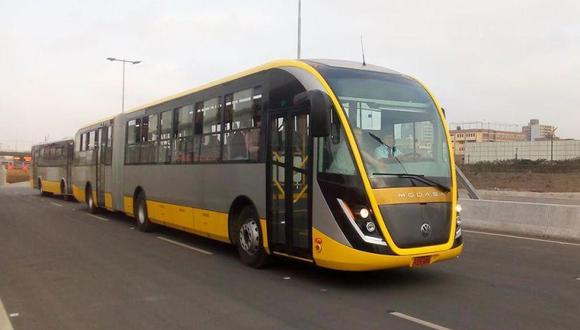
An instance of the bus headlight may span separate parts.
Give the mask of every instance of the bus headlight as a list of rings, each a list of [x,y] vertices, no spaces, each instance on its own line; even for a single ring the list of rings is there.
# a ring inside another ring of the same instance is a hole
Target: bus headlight
[[[459,204],[457,204],[456,207],[456,211],[457,213],[461,213],[462,211],[462,206]]]
[[[367,219],[369,217],[370,213],[368,209],[363,207],[359,210],[358,215],[363,219]]]

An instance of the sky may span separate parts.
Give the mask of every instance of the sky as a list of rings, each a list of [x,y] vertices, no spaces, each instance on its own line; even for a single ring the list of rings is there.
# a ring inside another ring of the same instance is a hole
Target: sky
[[[33,143],[73,136],[77,128],[121,111],[122,68],[120,63],[106,61],[107,56],[143,61],[126,68],[125,108],[128,109],[276,59],[296,58],[297,30],[297,0],[185,1],[91,1],[16,1],[0,0],[0,148],[27,148]],[[420,79],[428,85],[445,109],[449,122],[469,122],[480,121],[524,125],[532,118],[557,126],[557,136],[580,139],[580,1],[492,0],[482,2],[464,1],[400,0],[380,1],[302,0],[302,58],[330,58],[361,61],[360,35],[363,35],[367,63],[384,66]]]

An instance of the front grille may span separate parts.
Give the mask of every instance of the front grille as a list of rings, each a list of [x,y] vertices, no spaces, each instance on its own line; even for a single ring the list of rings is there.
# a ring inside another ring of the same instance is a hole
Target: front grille
[[[396,245],[401,248],[409,248],[441,244],[447,242],[449,239],[451,220],[451,203],[426,203],[420,204],[416,204],[392,204],[382,205],[379,207],[384,221],[387,228]],[[430,226],[430,232],[426,233],[427,229],[422,231],[422,225],[425,229]]]

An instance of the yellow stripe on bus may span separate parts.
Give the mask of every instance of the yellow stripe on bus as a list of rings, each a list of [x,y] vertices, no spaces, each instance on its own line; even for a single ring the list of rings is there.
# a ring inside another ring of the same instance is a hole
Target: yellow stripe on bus
[[[112,201],[112,194],[110,193],[104,193],[105,204],[105,208],[112,211],[113,210]]]
[[[41,185],[42,191],[52,193],[58,195],[62,194],[61,193],[60,185],[60,181],[41,180]]]
[[[73,184],[72,186],[73,194],[74,197],[78,202],[83,203],[85,202],[85,191],[79,187]]]

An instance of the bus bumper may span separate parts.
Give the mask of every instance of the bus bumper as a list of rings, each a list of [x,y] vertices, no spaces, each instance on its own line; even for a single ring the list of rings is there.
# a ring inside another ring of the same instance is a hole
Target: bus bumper
[[[313,229],[313,258],[318,266],[337,270],[354,271],[365,271],[404,267],[412,267],[413,261],[415,257],[426,256],[431,256],[429,264],[450,259],[455,258],[463,251],[463,244],[453,249],[425,254],[408,256],[399,256],[378,254],[357,250],[337,242],[314,228]]]

